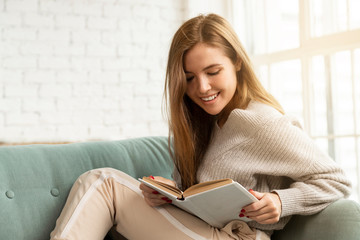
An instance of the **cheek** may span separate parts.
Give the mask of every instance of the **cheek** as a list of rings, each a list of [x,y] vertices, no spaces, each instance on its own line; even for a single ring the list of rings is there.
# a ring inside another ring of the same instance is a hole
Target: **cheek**
[[[193,94],[194,96],[195,88],[193,82],[193,81],[189,83],[187,83],[186,94],[192,99]]]
[[[238,83],[237,80],[236,74],[229,74],[228,79],[230,79],[230,81],[228,83],[228,87],[232,89],[232,91],[235,91],[236,88]]]

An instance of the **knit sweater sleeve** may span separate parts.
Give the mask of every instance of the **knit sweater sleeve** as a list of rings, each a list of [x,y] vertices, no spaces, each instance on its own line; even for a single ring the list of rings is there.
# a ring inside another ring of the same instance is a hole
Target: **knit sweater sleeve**
[[[270,122],[258,133],[258,137],[265,138],[269,143],[272,149],[269,151],[276,167],[273,173],[278,176],[284,176],[290,179],[290,184],[288,188],[280,189],[271,189],[272,192],[276,192],[280,197],[282,204],[282,212],[281,217],[284,217],[296,214],[304,215],[308,215],[316,213],[328,206],[332,202],[349,195],[351,186],[343,171],[336,162],[318,148],[314,142],[308,137],[304,131],[297,126],[297,122],[291,121],[284,116]]]

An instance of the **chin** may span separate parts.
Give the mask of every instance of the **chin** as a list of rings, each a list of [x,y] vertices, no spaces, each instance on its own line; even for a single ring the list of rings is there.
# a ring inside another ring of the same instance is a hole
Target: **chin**
[[[214,116],[218,115],[221,111],[212,110],[208,110],[204,109],[203,110],[210,115]]]

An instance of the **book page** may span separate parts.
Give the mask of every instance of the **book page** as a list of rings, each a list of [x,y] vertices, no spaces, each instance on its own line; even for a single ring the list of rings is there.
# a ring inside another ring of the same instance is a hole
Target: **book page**
[[[217,180],[209,181],[205,182],[194,185],[184,191],[183,196],[185,198],[192,195],[207,191],[211,189],[226,185],[231,183],[234,181],[231,179],[219,179],[221,180]]]
[[[151,188],[156,189],[154,190],[159,190],[159,189],[163,191],[176,196],[177,198],[182,199],[182,191],[179,189],[171,185],[169,185],[165,183],[154,180],[148,177],[142,177],[144,178],[140,179],[139,180],[144,183]]]

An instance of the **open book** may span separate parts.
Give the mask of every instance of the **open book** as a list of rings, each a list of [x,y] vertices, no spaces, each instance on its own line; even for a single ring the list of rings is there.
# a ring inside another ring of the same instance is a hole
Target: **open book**
[[[251,221],[249,218],[243,217],[239,217],[239,214],[242,208],[258,200],[240,184],[230,179],[224,179],[205,182],[197,184],[187,189],[183,192],[179,189],[175,187],[152,179],[148,177],[144,177],[138,180],[146,185],[172,200],[172,204],[200,218],[212,226],[219,228],[223,228],[228,223],[233,220]]]

